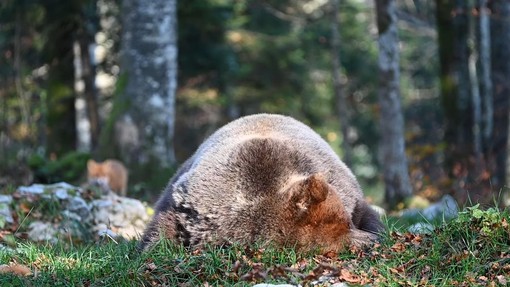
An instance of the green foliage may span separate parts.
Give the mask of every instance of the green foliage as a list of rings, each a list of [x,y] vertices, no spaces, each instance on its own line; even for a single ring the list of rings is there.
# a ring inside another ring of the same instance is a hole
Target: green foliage
[[[456,220],[459,226],[470,226],[471,231],[477,231],[473,240],[478,241],[479,245],[483,241],[489,241],[485,244],[493,244],[497,243],[502,244],[510,244],[510,231],[508,223],[508,211],[501,212],[496,208],[492,207],[485,210],[480,209],[479,203],[476,206],[468,207],[462,212],[461,212]],[[458,232],[466,234],[460,227],[457,231]]]
[[[35,179],[36,182],[45,183],[54,183],[62,181],[69,182],[75,182],[86,173],[86,163],[90,156],[88,153],[76,152],[70,152],[57,159],[49,159],[38,154],[32,155],[28,161],[29,167],[33,170]]]
[[[179,69],[176,105],[175,144],[177,158],[182,161],[192,154],[201,141],[223,123],[242,115],[261,112],[271,112],[291,115],[310,125],[328,140],[338,154],[342,155],[340,127],[332,91],[331,72],[331,17],[330,4],[320,5],[310,10],[307,1],[275,1],[189,0],[178,2],[178,63]],[[74,107],[75,94],[72,44],[83,33],[97,32],[98,16],[102,16],[101,25],[106,25],[96,39],[108,51],[105,60],[96,66],[97,70],[117,77],[114,97],[110,90],[100,97],[101,131],[99,147],[91,152],[98,158],[120,158],[114,132],[115,121],[130,104],[129,100],[120,97],[129,79],[119,73],[118,52],[121,32],[119,1],[72,0],[63,2],[52,0],[4,0],[0,5],[0,122],[1,137],[0,151],[2,174],[36,151],[60,157],[74,149],[76,138]],[[343,0],[339,11],[340,55],[345,95],[352,110],[353,144],[353,169],[365,190],[374,190],[374,194],[382,194],[377,157],[377,85],[377,48],[374,10],[362,1]],[[401,42],[401,88],[408,129],[412,134],[411,145],[438,144],[442,137],[440,104],[437,98],[438,62],[433,28],[409,26],[401,20],[399,27]],[[137,193],[144,196],[151,192],[154,198],[161,187],[153,183],[166,181],[170,175],[152,176],[136,175],[136,167],[131,174]],[[50,160],[46,164],[38,163],[36,176],[42,181],[54,181],[58,178],[73,178],[71,174],[59,176],[52,174]],[[415,2],[419,19],[432,19],[434,5]],[[441,165],[443,150],[439,150],[424,165],[435,167]],[[437,176],[429,177],[434,171],[423,168],[419,176],[429,183],[438,182]],[[416,11],[408,11],[413,5],[396,4],[411,16]],[[409,163],[417,165],[423,163],[418,159]]]
[[[174,166],[163,168],[158,165],[156,159],[152,159],[143,165],[134,165],[129,167],[130,173],[129,181],[137,184],[130,184],[130,196],[146,201],[155,202],[173,174],[175,173],[176,167]],[[154,192],[156,189],[157,193]]]
[[[137,253],[135,241],[117,243],[107,240],[93,244],[70,246],[62,241],[55,245],[26,243],[17,243],[15,249],[0,249],[0,262],[25,266],[34,273],[37,268],[37,275],[18,276],[8,273],[0,276],[0,286],[79,286],[83,285],[122,286],[201,286],[207,284],[211,286],[251,286],[255,283],[288,283],[296,285],[308,286],[314,281],[328,278],[324,285],[341,282],[356,286],[505,286],[510,277],[510,247],[508,222],[510,218],[508,211],[484,210],[474,207],[462,211],[458,218],[444,224],[433,233],[428,235],[394,232],[388,232],[382,235],[381,242],[364,249],[352,248],[338,254],[329,252],[321,255],[314,253],[302,254],[290,248],[280,249],[267,246],[245,246],[238,244],[227,246],[205,246],[192,250],[163,239],[148,252]],[[483,234],[482,230],[487,224],[491,226],[492,232]]]

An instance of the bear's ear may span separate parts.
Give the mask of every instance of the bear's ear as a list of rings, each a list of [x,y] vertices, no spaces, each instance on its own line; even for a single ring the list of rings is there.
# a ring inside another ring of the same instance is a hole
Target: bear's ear
[[[311,203],[314,204],[320,203],[326,199],[328,194],[328,186],[327,182],[322,174],[318,173],[317,173],[308,177],[305,181],[305,188],[309,194],[310,195]]]
[[[298,189],[294,190],[292,198],[298,208],[302,211],[306,211],[310,206],[323,202],[327,197],[329,190],[328,184],[322,174],[317,173],[308,177],[297,184]]]

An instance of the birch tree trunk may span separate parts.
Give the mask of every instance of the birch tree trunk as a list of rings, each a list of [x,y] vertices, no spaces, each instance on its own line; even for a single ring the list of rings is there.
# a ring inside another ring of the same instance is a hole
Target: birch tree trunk
[[[386,202],[390,207],[394,207],[405,198],[412,194],[412,188],[410,182],[405,152],[404,131],[404,123],[401,108],[399,85],[399,53],[397,27],[396,7],[394,0],[376,0],[377,19],[377,23],[379,34],[378,44],[379,48],[379,58],[378,62],[379,70],[379,90],[378,94],[380,109],[380,131],[381,137],[380,141],[381,163],[384,171],[385,197]]]
[[[122,2],[123,28],[121,47],[121,61],[122,73],[126,81],[126,85],[122,93],[120,102],[115,103],[121,106],[123,111],[117,121],[115,127],[115,133],[122,159],[131,164],[141,165],[156,162],[163,167],[168,167],[175,164],[175,159],[173,143],[175,114],[175,95],[177,83],[177,29],[176,0],[156,0],[152,1],[126,0]]]
[[[82,10],[85,16],[80,20],[81,26],[77,32],[76,39],[73,46],[74,56],[75,80],[75,89],[76,97],[75,101],[77,132],[77,149],[81,151],[91,152],[97,147],[99,139],[99,110],[97,96],[97,90],[95,85],[96,71],[94,60],[91,52],[94,41],[94,36],[97,26],[96,21],[96,15],[90,12],[95,10],[95,2],[89,6],[83,7]]]
[[[492,188],[496,196],[501,192],[506,182],[507,161],[508,153],[507,148],[509,123],[510,103],[510,24],[510,2],[502,0],[494,0],[490,2],[491,14],[490,27],[491,31],[492,81],[494,91],[493,104],[494,108],[493,121],[494,122],[491,151],[491,157],[494,161],[493,173],[491,179],[493,187]]]
[[[350,116],[349,110],[343,89],[341,72],[340,49],[340,36],[338,28],[340,24],[338,14],[340,10],[339,5],[340,0],[331,0],[332,8],[331,33],[331,54],[332,58],[333,86],[334,98],[336,102],[337,111],[341,126],[343,159],[347,165],[351,165],[352,161],[352,149],[349,140]]]

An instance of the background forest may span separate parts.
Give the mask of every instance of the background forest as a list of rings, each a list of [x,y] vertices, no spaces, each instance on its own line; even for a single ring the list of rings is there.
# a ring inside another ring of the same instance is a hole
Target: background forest
[[[499,0],[447,1],[285,0],[220,0],[152,1],[148,3],[132,0],[3,0],[0,4],[0,186],[66,181],[79,184],[86,180],[86,160],[118,158],[130,169],[129,196],[154,201],[175,170],[210,133],[227,122],[244,115],[262,112],[288,114],[304,122],[321,134],[350,166],[373,202],[394,208],[412,193],[434,200],[451,193],[459,202],[503,203],[507,179],[508,124],[510,91],[510,2]]]

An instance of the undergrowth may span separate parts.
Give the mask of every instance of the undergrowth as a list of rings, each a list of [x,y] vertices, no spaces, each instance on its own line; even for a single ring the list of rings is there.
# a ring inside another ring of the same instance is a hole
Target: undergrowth
[[[0,276],[0,286],[249,286],[260,282],[283,283],[306,286],[326,286],[340,281],[354,286],[506,286],[510,279],[510,241],[509,212],[495,209],[482,210],[475,206],[460,212],[458,217],[438,227],[431,234],[410,234],[390,226],[378,244],[362,249],[352,248],[338,254],[330,252],[323,254],[300,254],[291,249],[280,249],[252,246],[248,247],[238,245],[218,247],[209,246],[198,249],[188,249],[164,240],[147,252],[138,253],[135,242],[118,242],[109,241],[85,245],[71,246],[61,243],[55,245],[18,242],[14,248],[0,248],[0,263],[6,266],[25,266],[29,271],[25,276],[10,270]]]

